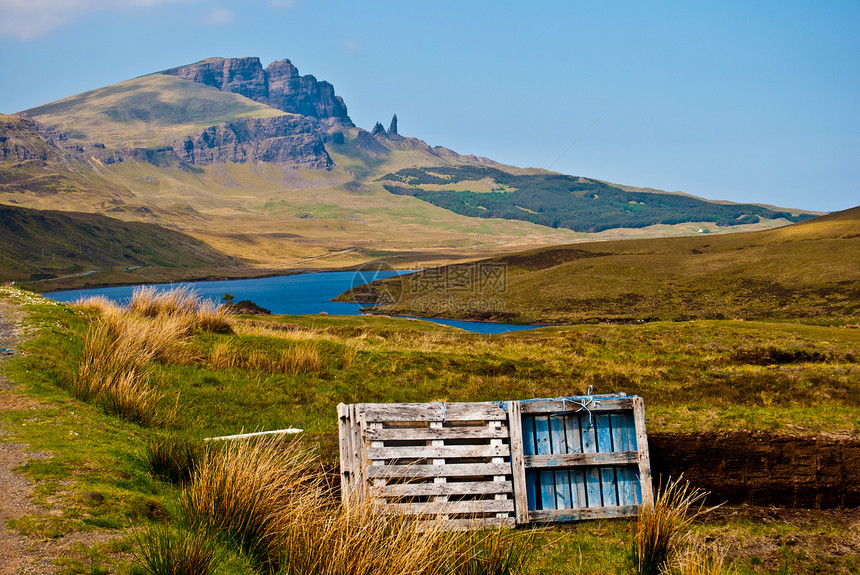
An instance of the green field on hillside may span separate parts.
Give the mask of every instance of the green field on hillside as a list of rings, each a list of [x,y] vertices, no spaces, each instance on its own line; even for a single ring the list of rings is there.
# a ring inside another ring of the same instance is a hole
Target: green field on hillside
[[[860,312],[860,267],[857,256],[860,250],[860,207],[783,228],[738,234],[585,243],[533,250],[465,265],[431,269],[415,275],[386,280],[361,288],[363,292],[386,292],[386,299],[374,312],[444,317],[490,319],[527,323],[586,322],[638,323],[659,320],[720,319],[800,319],[804,321],[857,325]],[[373,296],[366,294],[360,301],[373,301]],[[339,298],[348,301],[350,293]]]

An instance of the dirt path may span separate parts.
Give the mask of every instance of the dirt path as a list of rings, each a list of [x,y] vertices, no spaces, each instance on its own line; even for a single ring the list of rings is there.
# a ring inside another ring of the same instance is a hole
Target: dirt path
[[[10,575],[22,572],[39,572],[26,569],[35,565],[27,565],[27,539],[7,527],[8,521],[33,512],[28,498],[33,488],[24,477],[12,470],[24,463],[35,454],[28,453],[26,445],[4,442],[2,436],[7,433],[0,427],[0,575]],[[0,348],[16,350],[20,339],[20,327],[21,311],[11,303],[0,300]],[[2,365],[10,356],[0,354],[0,411],[26,408],[29,402],[14,391],[14,387],[3,374]]]

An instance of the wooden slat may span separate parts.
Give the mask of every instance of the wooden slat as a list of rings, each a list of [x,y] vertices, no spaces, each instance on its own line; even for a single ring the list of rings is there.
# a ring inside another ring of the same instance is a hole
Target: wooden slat
[[[491,475],[511,474],[510,463],[480,463],[476,464],[417,465],[398,465],[372,466],[367,469],[369,478],[382,477],[402,477],[406,478],[419,477],[431,478],[436,477],[471,477]]]
[[[617,465],[626,465],[638,463],[639,455],[634,452],[629,452],[615,453],[610,452],[606,453],[582,453],[541,455],[525,456],[524,460],[527,468],[569,467],[576,466],[593,466],[600,465],[604,466]]]
[[[567,470],[556,470],[553,475],[554,480],[555,502],[556,509],[566,509],[571,507],[570,476]],[[552,454],[564,454],[567,450],[567,444],[564,425],[564,420],[563,416],[554,416],[549,417],[550,429],[550,445]]]
[[[402,428],[368,429],[366,440],[378,440],[382,441],[397,440],[413,440],[417,441],[434,440],[465,439],[507,439],[509,430],[504,426],[496,428],[485,425],[478,427]]]
[[[512,481],[473,481],[469,482],[423,483],[389,484],[381,490],[380,495],[384,497],[403,497],[449,495],[470,495],[512,493]]]
[[[338,422],[341,487],[341,498],[345,501],[350,499],[354,486],[353,482],[352,458],[350,452],[350,435],[349,406],[341,403],[337,406]]]
[[[523,415],[521,419],[523,431],[524,451],[524,455],[533,455],[536,453],[535,448],[534,417]],[[530,510],[537,508],[537,471],[531,470],[526,470],[526,481],[528,508]]]
[[[541,502],[541,509],[555,509],[555,494],[554,473],[550,471],[538,471],[537,478],[537,487]],[[549,416],[534,416],[535,434],[535,447],[537,455],[551,455],[551,448]]]
[[[356,483],[356,488],[354,492],[360,500],[365,500],[367,492],[365,488],[367,484],[367,477],[366,470],[368,462],[365,456],[365,444],[362,433],[366,428],[366,423],[358,412],[356,404],[350,404],[351,435],[351,439],[350,443],[352,452],[354,473],[353,476]]]
[[[602,503],[600,492],[600,481],[599,472],[596,467],[590,467],[583,471],[585,481],[586,503],[588,508],[600,507]],[[580,425],[582,433],[582,445],[584,453],[597,453],[596,432],[593,422],[593,418],[586,414],[580,416]]]
[[[646,424],[644,406],[644,401],[641,397],[635,396],[633,404],[634,423],[636,432],[637,450],[639,457],[639,480],[641,492],[641,498],[642,504],[648,506],[653,505],[654,498],[650,466],[649,451],[647,439]]]
[[[618,506],[618,497],[615,468],[611,467],[604,466],[600,467],[601,487],[601,493],[603,506]],[[611,453],[613,448],[611,431],[611,419],[609,414],[598,414],[594,416],[597,438],[598,452],[607,453]]]
[[[524,456],[522,421],[519,402],[513,401],[508,403],[508,427],[510,434],[511,462],[512,472],[513,494],[515,504],[516,524],[523,524],[528,522],[528,512],[529,506],[528,502]]]
[[[502,457],[511,455],[509,445],[454,445],[432,446],[400,446],[388,447],[375,445],[367,449],[367,458],[373,460],[382,460],[406,458],[418,459],[423,458],[468,458],[491,457]],[[372,442],[375,444],[380,442]]]
[[[574,400],[564,400],[550,399],[530,400],[521,402],[521,413],[532,414],[555,413],[575,412],[580,409],[580,405],[585,402],[587,398],[583,397]],[[632,398],[624,396],[592,396],[596,403],[590,403],[587,410],[593,413],[602,411],[615,410],[624,410],[632,408]],[[582,413],[587,413],[583,408]]]
[[[357,404],[360,413],[364,414],[368,421],[388,422],[389,421],[481,421],[498,420],[503,421],[507,419],[507,412],[497,403],[447,403],[443,404],[431,403],[417,403],[413,404]]]
[[[435,502],[421,503],[392,503],[386,504],[381,508],[385,513],[402,514],[467,514],[509,512],[514,511],[513,500],[476,500],[472,501]]]
[[[582,444],[579,415],[575,414],[564,415],[567,454],[582,454]],[[569,470],[571,485],[572,508],[586,507],[587,503],[584,476],[581,470]]]
[[[625,413],[611,414],[612,436],[612,441],[614,450],[620,452],[630,452],[630,443],[629,438],[633,427],[632,423],[632,414]],[[621,466],[616,469],[616,475],[618,498],[618,505],[623,506],[635,505],[637,502],[633,490],[632,480],[630,469],[626,466]],[[638,464],[638,454],[636,454],[636,462],[630,462]]]
[[[494,498],[497,500],[504,500],[509,499],[509,492],[506,492],[495,493]],[[506,482],[508,478],[504,475],[495,475],[493,478],[493,482],[498,483]],[[504,443],[502,439],[491,439],[489,443],[493,446],[502,446]],[[502,421],[489,421],[489,426],[495,428],[502,428]],[[492,457],[490,462],[499,464],[504,463],[504,457]],[[503,518],[508,516],[508,512],[499,512],[496,517]]]
[[[500,518],[496,517],[487,517],[485,518],[455,519],[449,519],[444,522],[445,529],[462,531],[464,530],[485,529],[497,527],[515,527],[515,519],[511,517]],[[430,518],[428,522],[433,522],[434,518]]]
[[[629,517],[637,515],[638,511],[638,506],[609,506],[605,507],[558,510],[537,510],[529,512],[529,517],[531,521],[545,522],[558,521],[583,520],[606,518]]]

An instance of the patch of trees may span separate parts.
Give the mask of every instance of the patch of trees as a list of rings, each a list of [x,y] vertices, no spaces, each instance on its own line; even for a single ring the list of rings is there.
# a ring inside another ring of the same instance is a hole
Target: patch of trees
[[[456,213],[472,217],[497,218],[526,221],[545,226],[592,233],[614,228],[637,228],[658,224],[675,224],[689,222],[713,222],[720,227],[756,223],[762,218],[785,218],[795,222],[815,217],[806,213],[798,216],[750,204],[717,204],[684,195],[626,191],[596,180],[556,174],[514,175],[491,167],[459,166],[455,167],[411,168],[385,175],[380,179],[385,189],[394,194],[413,196]],[[449,190],[426,190],[423,185],[442,185],[481,180],[487,178],[514,190],[484,193]]]

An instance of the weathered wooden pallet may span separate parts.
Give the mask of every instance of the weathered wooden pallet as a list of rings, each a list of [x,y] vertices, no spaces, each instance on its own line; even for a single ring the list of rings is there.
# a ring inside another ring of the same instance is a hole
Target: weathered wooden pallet
[[[650,470],[642,398],[619,395],[477,403],[379,404],[338,405],[342,493],[345,500],[372,498],[382,512],[448,520],[451,528],[628,516],[635,515],[642,504],[652,501]]]
[[[515,521],[507,412],[497,403],[439,403],[435,404],[365,404],[339,405],[342,493],[345,498],[372,498],[382,512],[445,520],[450,528],[466,528],[477,525],[513,525]]]

